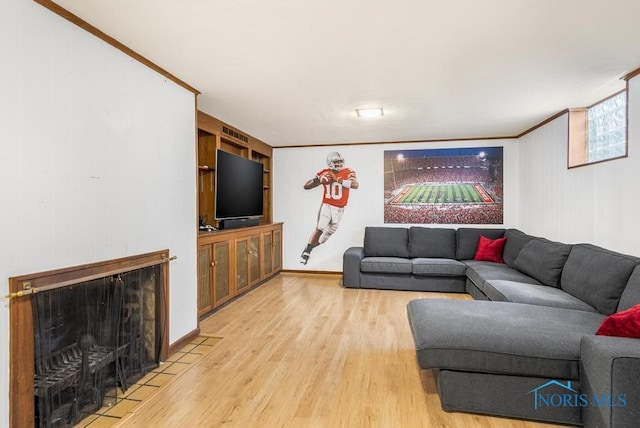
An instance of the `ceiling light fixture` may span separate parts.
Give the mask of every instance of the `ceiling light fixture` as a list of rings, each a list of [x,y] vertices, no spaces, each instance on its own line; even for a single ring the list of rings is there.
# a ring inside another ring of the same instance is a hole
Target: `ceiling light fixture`
[[[368,109],[356,109],[356,114],[357,112],[358,117],[366,118],[370,118],[379,117],[383,116],[383,109],[381,108],[370,108]]]

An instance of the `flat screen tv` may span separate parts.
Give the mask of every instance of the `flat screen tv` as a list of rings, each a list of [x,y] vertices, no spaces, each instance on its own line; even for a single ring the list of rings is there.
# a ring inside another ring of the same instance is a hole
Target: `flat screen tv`
[[[255,218],[263,216],[263,164],[219,149],[216,154],[215,181],[216,185],[215,198],[215,216],[216,220]]]

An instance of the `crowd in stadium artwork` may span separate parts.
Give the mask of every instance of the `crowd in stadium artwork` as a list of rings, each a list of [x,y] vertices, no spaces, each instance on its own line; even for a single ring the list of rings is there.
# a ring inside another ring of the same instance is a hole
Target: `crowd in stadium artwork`
[[[438,149],[398,151],[385,151],[384,180],[384,215],[385,223],[425,224],[503,224],[503,159],[501,146],[478,148]],[[463,184],[465,189],[475,188],[482,197],[475,198],[460,190]],[[405,198],[405,194],[413,194],[413,198]],[[419,197],[415,196],[415,189],[419,189]]]

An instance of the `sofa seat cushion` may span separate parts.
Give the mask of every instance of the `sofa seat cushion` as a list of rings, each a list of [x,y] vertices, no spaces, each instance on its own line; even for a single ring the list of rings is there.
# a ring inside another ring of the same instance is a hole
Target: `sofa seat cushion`
[[[485,293],[486,282],[490,280],[505,280],[524,283],[537,284],[541,284],[537,280],[526,275],[504,264],[480,261],[467,260],[463,262],[467,265],[466,275],[476,286],[479,289]]]
[[[443,258],[412,258],[412,271],[414,275],[431,276],[464,276],[466,271],[467,267],[464,263],[455,260]]]
[[[412,274],[412,264],[411,259],[395,257],[366,257],[361,260],[360,269],[362,272],[377,273],[403,273]]]
[[[595,308],[560,289],[543,285],[530,284],[518,282],[502,280],[490,280],[485,283],[484,292],[490,300],[521,303],[579,310],[590,312],[598,312]]]
[[[425,369],[435,368],[475,372],[579,380],[581,338],[586,335],[593,335],[605,317],[601,314],[575,310],[506,302],[454,300],[444,299],[417,299],[409,302],[407,307],[409,322],[413,336],[419,365]]]

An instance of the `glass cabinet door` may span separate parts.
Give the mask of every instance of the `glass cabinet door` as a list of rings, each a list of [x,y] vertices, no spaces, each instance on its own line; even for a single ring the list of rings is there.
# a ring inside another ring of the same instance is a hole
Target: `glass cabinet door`
[[[198,248],[198,312],[200,316],[213,308],[213,299],[211,282],[212,262],[212,250],[211,245],[205,245]]]
[[[262,250],[263,254],[263,274],[265,277],[270,275],[273,270],[273,263],[272,232],[262,233],[262,242],[263,246]]]
[[[259,282],[260,278],[260,236],[256,235],[236,240],[236,291],[240,291]]]
[[[230,246],[228,241],[216,243],[213,246],[215,257],[213,261],[214,275],[214,301],[216,306],[231,297],[230,292]]]
[[[274,271],[278,271],[282,269],[282,249],[281,234],[280,230],[274,230],[273,235],[273,258],[274,262],[273,265]]]
[[[248,267],[249,253],[248,246],[249,244],[247,239],[236,240],[236,270],[235,287],[238,292],[245,288],[249,286],[249,265]]]
[[[260,273],[260,236],[256,235],[249,238],[249,271],[250,285],[253,285],[259,282],[261,278]]]

